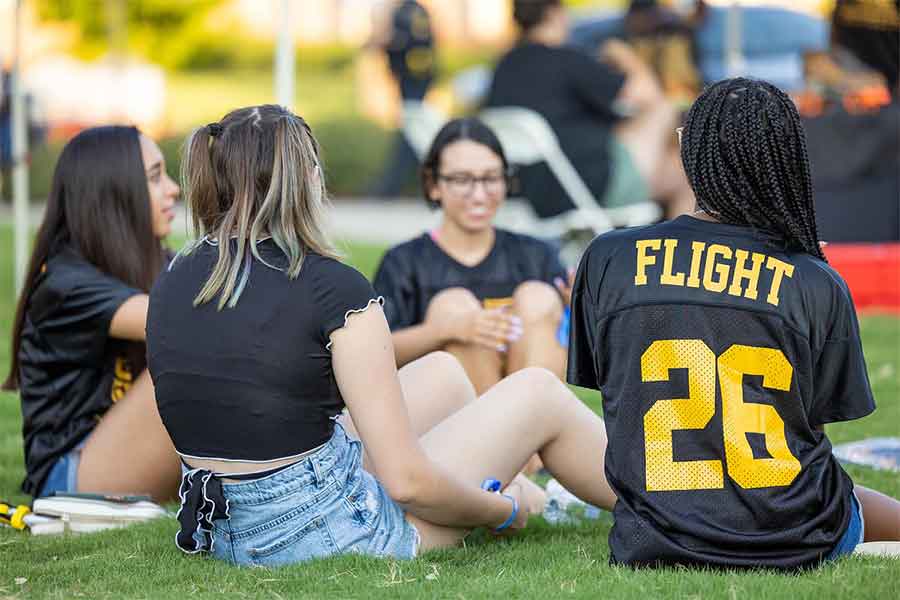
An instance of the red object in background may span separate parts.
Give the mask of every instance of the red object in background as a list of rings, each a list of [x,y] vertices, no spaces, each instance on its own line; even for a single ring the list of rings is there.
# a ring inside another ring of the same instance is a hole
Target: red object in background
[[[834,269],[839,272],[850,288],[857,311],[884,311],[900,315],[900,243],[834,243],[826,246],[824,250],[829,262]]]

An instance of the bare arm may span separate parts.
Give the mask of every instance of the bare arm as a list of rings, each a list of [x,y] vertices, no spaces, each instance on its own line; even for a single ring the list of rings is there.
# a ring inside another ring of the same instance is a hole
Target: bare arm
[[[380,480],[392,498],[415,516],[436,524],[459,527],[500,526],[511,514],[511,504],[507,499],[463,483],[428,458],[413,432],[403,398],[395,364],[390,332],[380,306],[372,305],[366,311],[351,315],[346,326],[331,333],[333,370],[341,393]]]
[[[418,325],[397,330],[391,334],[398,368],[408,363],[429,353],[443,348],[451,340],[447,338],[432,324],[427,321]]]
[[[659,100],[662,94],[659,84],[654,73],[626,43],[616,39],[610,39],[601,48],[600,53],[601,59],[621,71],[625,75],[626,81],[616,98],[628,106],[642,109],[651,105]]]
[[[122,304],[115,313],[110,323],[109,332],[110,337],[132,341],[146,341],[146,323],[149,301],[149,296],[145,294],[138,294],[131,297]]]

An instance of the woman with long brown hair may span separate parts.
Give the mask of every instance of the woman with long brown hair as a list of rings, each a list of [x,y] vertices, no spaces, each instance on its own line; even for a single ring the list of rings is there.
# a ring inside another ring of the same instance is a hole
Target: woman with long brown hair
[[[167,257],[162,241],[169,232],[179,188],[166,174],[163,156],[156,143],[133,127],[109,126],[84,130],[65,146],[57,163],[43,221],[38,232],[13,325],[11,367],[2,388],[21,392],[26,475],[22,490],[37,497],[62,492],[148,493],[160,499],[173,497],[177,489],[178,461],[156,411],[152,385],[145,369],[145,326],[149,292]]]

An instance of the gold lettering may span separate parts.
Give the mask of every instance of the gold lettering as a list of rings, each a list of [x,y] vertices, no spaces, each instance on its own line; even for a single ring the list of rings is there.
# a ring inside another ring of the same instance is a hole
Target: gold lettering
[[[706,290],[720,293],[726,289],[730,272],[730,266],[726,264],[716,264],[716,255],[720,256],[725,259],[730,259],[732,256],[732,251],[729,247],[718,244],[713,244],[708,247],[707,258],[704,273],[703,285]],[[718,279],[713,280],[713,269],[719,275]]]
[[[648,249],[659,250],[661,246],[661,240],[657,239],[641,240],[636,241],[637,258],[636,275],[634,281],[636,286],[647,285],[646,267],[656,263],[656,256],[646,254]]]
[[[701,283],[699,277],[701,264],[704,251],[707,243],[696,241],[692,243],[692,257],[690,269],[690,274],[687,280],[687,287],[699,288]]]
[[[758,293],[758,282],[761,268],[766,256],[757,252],[752,253],[752,267],[748,269],[746,266],[746,262],[749,255],[748,251],[739,248],[735,252],[735,261],[732,282],[727,292],[733,296],[742,296],[742,290],[741,283],[744,278],[748,281],[747,287],[744,296],[749,299],[756,300]]]
[[[766,264],[766,268],[773,271],[773,278],[769,293],[766,301],[775,306],[779,306],[779,296],[780,286],[785,275],[789,278],[793,278],[794,266],[790,264],[772,257],[768,257]]]
[[[684,273],[677,273],[673,274],[673,266],[675,253],[678,243],[678,239],[664,239],[665,250],[663,271],[660,278],[660,284],[667,285],[683,286],[685,277]]]

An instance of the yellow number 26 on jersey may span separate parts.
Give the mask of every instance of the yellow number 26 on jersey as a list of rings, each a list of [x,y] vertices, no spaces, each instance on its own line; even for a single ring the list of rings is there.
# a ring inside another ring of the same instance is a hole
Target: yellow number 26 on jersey
[[[724,487],[723,462],[719,459],[674,461],[672,430],[704,429],[715,415],[716,381],[718,375],[722,398],[722,411],[725,467],[730,478],[741,487],[747,489],[790,485],[800,471],[800,461],[790,452],[785,435],[784,421],[773,406],[756,403],[745,403],[743,395],[743,375],[763,376],[763,387],[775,390],[789,391],[794,370],[780,349],[734,345],[717,358],[705,342],[696,339],[656,340],[641,357],[641,373],[643,382],[668,381],[670,369],[687,369],[689,398],[683,399],[662,399],[654,403],[644,416],[646,475],[646,490],[653,491],[719,489]],[[771,458],[755,458],[746,435],[750,432],[764,434],[766,448]]]

